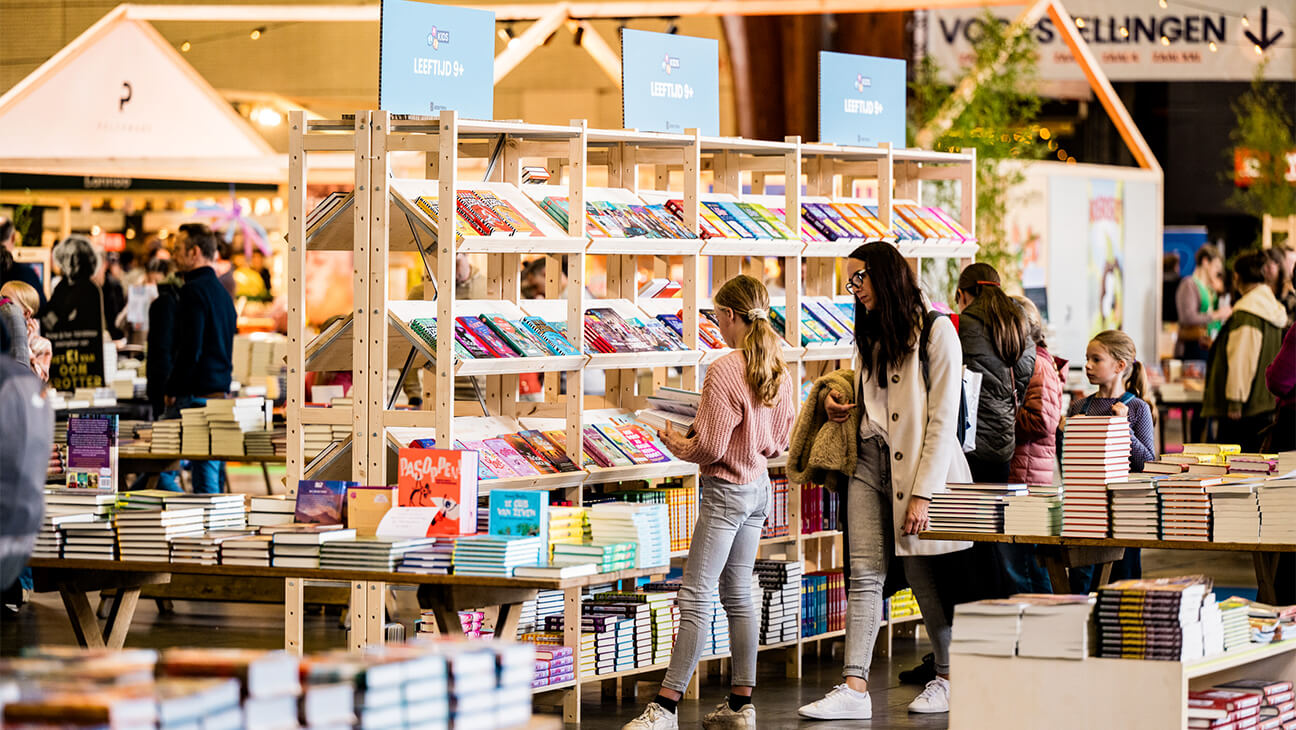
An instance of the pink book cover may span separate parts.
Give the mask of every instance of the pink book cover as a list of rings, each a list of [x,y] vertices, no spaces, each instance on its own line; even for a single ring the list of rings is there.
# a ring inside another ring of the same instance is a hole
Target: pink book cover
[[[501,458],[517,476],[531,476],[541,474],[534,466],[505,440],[501,438],[484,439],[483,444]]]
[[[670,461],[671,457],[664,453],[655,446],[651,438],[647,437],[642,428],[636,425],[626,424],[617,424],[616,429],[624,435],[627,440],[647,458],[656,463]]]
[[[520,476],[505,460],[493,451],[482,441],[477,441],[462,441],[463,446],[467,449],[478,452],[480,459],[495,475],[501,478]]]

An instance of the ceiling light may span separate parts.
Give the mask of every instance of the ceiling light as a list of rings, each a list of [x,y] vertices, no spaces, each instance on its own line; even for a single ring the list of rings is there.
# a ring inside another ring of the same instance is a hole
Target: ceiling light
[[[190,42],[186,40],[180,46],[180,50],[185,53],[189,52],[192,46]]]
[[[262,35],[265,30],[264,26],[252,30],[249,36],[251,40],[258,40]]]

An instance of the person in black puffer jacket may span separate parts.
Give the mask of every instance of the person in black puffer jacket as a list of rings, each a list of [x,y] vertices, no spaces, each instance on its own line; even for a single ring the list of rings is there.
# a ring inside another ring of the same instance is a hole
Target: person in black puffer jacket
[[[0,355],[0,419],[4,436],[0,441],[0,592],[4,592],[6,605],[17,603],[22,595],[16,581],[31,554],[44,514],[44,487],[53,440],[54,413],[45,396],[45,386],[28,368],[7,355]],[[18,597],[11,600],[10,595],[16,593]]]

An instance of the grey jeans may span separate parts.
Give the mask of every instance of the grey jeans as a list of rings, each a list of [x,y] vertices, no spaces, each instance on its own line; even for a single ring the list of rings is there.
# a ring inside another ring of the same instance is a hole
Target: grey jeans
[[[845,533],[847,604],[844,676],[868,679],[876,638],[883,618],[883,587],[894,550],[893,504],[889,447],[880,436],[859,440],[857,467],[848,487],[842,510]],[[904,573],[921,610],[925,627],[932,641],[937,673],[944,675],[949,673],[950,621],[941,602],[933,573],[933,559],[928,556],[902,556]]]
[[[751,589],[754,562],[772,497],[768,473],[763,473],[755,481],[745,484],[732,484],[715,477],[702,476],[700,480],[699,512],[677,601],[680,612],[680,625],[662,687],[684,693],[701,657],[703,632],[710,630],[712,615],[712,596],[718,584],[720,600],[728,616],[733,686],[755,686],[760,609],[753,603]]]

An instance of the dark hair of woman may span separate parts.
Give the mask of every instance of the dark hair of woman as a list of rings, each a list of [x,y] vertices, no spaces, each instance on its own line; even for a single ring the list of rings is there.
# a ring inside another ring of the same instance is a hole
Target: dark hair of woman
[[[874,308],[870,312],[856,301],[854,330],[863,372],[871,377],[876,374],[875,383],[886,388],[889,370],[898,370],[904,359],[916,346],[917,330],[922,320],[925,308],[916,275],[894,245],[886,242],[874,242],[861,245],[850,254],[850,258],[862,261],[873,291]]]
[[[965,268],[959,276],[958,289],[968,294],[975,300],[982,302],[985,310],[985,324],[989,331],[991,342],[1000,358],[1006,363],[1017,363],[1028,344],[1024,319],[1018,306],[1001,290],[999,273],[987,263],[974,263]]]

